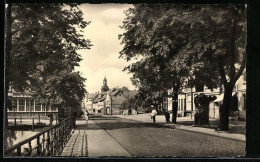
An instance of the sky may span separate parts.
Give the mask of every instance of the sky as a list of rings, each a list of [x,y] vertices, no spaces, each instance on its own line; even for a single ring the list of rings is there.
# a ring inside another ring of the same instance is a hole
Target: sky
[[[83,60],[80,62],[80,66],[75,69],[81,72],[83,77],[87,79],[85,83],[86,90],[90,93],[100,92],[104,77],[106,76],[109,88],[118,87],[127,87],[131,90],[135,89],[130,80],[131,75],[121,70],[130,64],[123,59],[119,58],[119,52],[123,49],[123,45],[120,45],[120,40],[118,40],[118,35],[123,33],[123,30],[118,26],[122,25],[123,21],[125,17],[124,11],[128,9],[132,5],[126,4],[83,4],[79,7],[84,14],[83,17],[85,21],[92,21],[84,30],[84,37],[91,40],[91,44],[93,45],[90,50],[82,50],[78,51],[81,55]]]

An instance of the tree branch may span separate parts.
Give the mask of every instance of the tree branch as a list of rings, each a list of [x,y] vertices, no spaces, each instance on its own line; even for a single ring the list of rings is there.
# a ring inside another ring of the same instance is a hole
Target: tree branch
[[[235,34],[237,25],[238,17],[237,15],[233,23],[232,24],[230,39],[230,52],[229,50],[230,54],[229,52],[230,56],[230,71],[229,73],[230,81],[232,81],[235,75],[235,68],[234,64],[235,60]]]

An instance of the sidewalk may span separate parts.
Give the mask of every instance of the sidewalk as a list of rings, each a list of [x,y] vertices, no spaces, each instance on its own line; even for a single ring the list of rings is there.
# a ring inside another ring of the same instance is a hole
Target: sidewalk
[[[157,115],[156,118],[156,124],[164,125],[164,126],[176,128],[176,129],[205,134],[210,135],[226,138],[245,142],[246,141],[245,136],[245,121],[238,121],[230,120],[230,130],[229,132],[223,131],[216,131],[215,128],[217,128],[218,121],[216,120],[210,120],[210,127],[207,126],[203,127],[196,127],[192,126],[194,122],[194,117],[192,120],[191,117],[178,117],[177,120],[177,124],[171,124],[173,123],[166,124],[164,115]],[[121,118],[133,120],[146,123],[152,123],[152,120],[150,114],[140,114],[136,115],[112,115]]]
[[[72,136],[68,142],[61,155],[62,156],[76,156],[95,157],[99,157],[103,156],[104,157],[108,156],[110,157],[117,156],[130,157],[131,155],[121,146],[107,133],[96,124],[93,120],[89,120],[87,125],[85,120],[78,120],[76,124],[78,126],[77,127],[73,133]]]

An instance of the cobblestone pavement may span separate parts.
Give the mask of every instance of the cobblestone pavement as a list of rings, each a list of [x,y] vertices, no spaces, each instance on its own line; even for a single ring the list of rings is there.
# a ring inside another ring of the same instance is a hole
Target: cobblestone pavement
[[[164,125],[165,126],[169,127],[173,127],[177,129],[195,132],[200,133],[217,136],[226,138],[231,139],[237,140],[245,142],[246,141],[245,134],[240,132],[245,132],[245,122],[239,121],[230,121],[231,124],[229,124],[231,129],[234,128],[238,128],[236,129],[241,131],[228,132],[226,131],[218,131],[213,128],[211,124],[211,126],[197,127],[192,126],[194,122],[194,119],[192,119],[189,117],[178,117],[178,124],[174,124],[172,123],[166,124],[165,119],[166,118],[162,115],[157,115],[156,118],[156,124]],[[113,116],[121,118],[126,119],[137,121],[145,123],[152,123],[152,121],[150,117],[150,114],[140,114],[136,115],[124,115],[126,116],[120,115],[113,115]],[[211,122],[218,122],[212,119],[211,119]],[[243,129],[242,131],[240,130]]]
[[[76,126],[77,124],[77,127],[73,133],[72,136],[68,142],[61,155],[62,156],[75,156],[96,157],[111,157],[120,156],[127,157],[132,156],[121,146],[101,128],[92,120],[91,120],[86,123],[86,121],[84,120],[78,120]]]
[[[153,156],[166,157],[230,157],[245,156],[245,147],[246,143],[241,141],[233,140],[215,136],[204,134],[186,131],[173,128],[165,127],[161,125],[157,125],[152,123],[144,123],[138,122],[131,120],[112,117],[107,117],[103,120],[96,120],[95,122],[102,128],[122,146],[126,150],[133,156],[140,156],[151,157]]]
[[[75,129],[73,132],[73,133],[62,153],[61,156],[86,156],[86,149],[84,145],[85,144],[85,140],[86,130],[82,129]]]
[[[64,150],[61,156],[77,156],[100,157],[112,157],[116,156],[131,157],[237,157],[245,155],[245,142],[209,135],[176,129],[173,127],[164,127],[166,126],[150,123],[143,123],[132,120],[119,118],[114,116],[90,116],[90,119],[87,125],[82,122],[86,121],[77,121],[78,128],[76,129]]]

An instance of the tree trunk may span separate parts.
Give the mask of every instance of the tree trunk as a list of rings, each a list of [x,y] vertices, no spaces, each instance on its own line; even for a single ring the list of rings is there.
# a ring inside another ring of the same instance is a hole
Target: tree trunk
[[[229,113],[231,104],[232,96],[233,86],[229,84],[225,85],[225,90],[224,95],[223,104],[220,105],[219,114],[220,114],[220,118],[219,129],[224,131],[228,131],[229,129]]]
[[[8,5],[6,9],[6,34],[5,51],[5,86],[5,94],[4,100],[5,98],[4,111],[4,144],[4,148],[5,150],[8,146],[8,139],[7,141],[8,135],[8,116],[7,109],[8,109],[7,105],[11,105],[7,103],[8,101],[8,97],[9,83],[8,74],[7,76],[8,71],[8,67],[10,54],[11,46],[12,42],[11,35],[11,26],[12,22],[11,11],[11,4],[12,3],[8,4]]]
[[[176,124],[177,122],[177,116],[178,104],[177,100],[178,102],[178,93],[174,92],[173,96],[172,97],[172,123]]]

